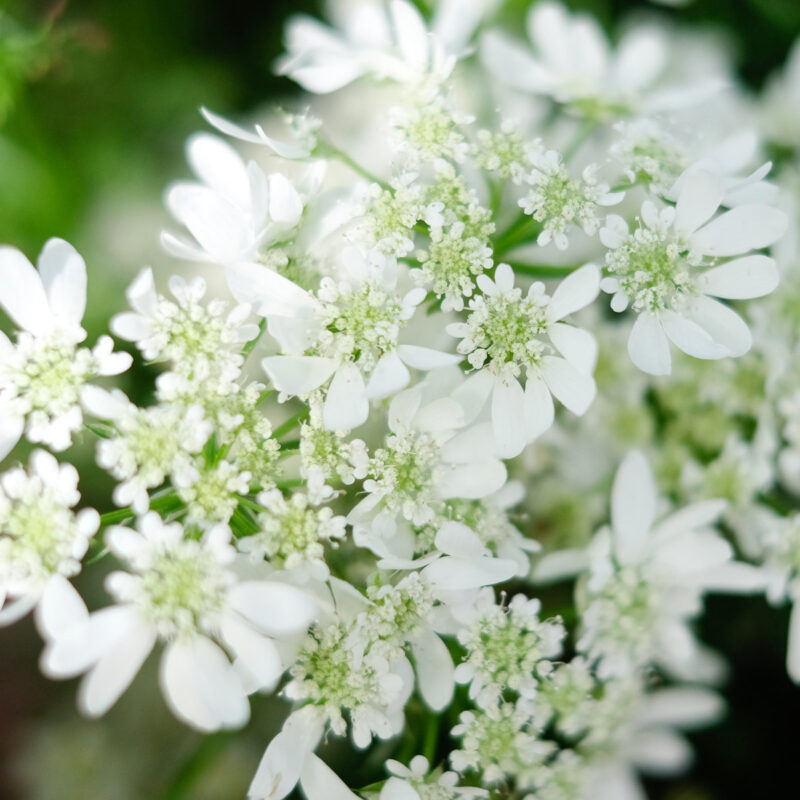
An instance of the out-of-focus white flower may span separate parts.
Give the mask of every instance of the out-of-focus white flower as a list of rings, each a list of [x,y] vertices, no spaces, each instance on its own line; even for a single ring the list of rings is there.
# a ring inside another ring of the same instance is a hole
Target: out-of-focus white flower
[[[81,497],[77,489],[78,473],[71,464],[59,465],[53,456],[42,450],[35,450],[31,455],[29,472],[18,466],[0,476],[0,626],[11,624],[36,606],[44,596],[57,603],[65,597],[73,597],[77,594],[66,579],[79,573],[81,560],[87,551],[89,541],[98,529],[100,521],[96,510],[87,508],[76,513],[71,510]]]
[[[24,432],[29,441],[45,444],[55,450],[64,450],[70,446],[72,436],[82,425],[81,397],[88,381],[97,376],[116,375],[126,370],[132,361],[128,353],[113,353],[113,342],[109,336],[101,336],[93,350],[76,346],[87,337],[81,323],[86,303],[86,267],[83,259],[72,246],[62,239],[52,238],[46,243],[38,259],[38,271],[19,250],[6,246],[0,247],[0,305],[21,329],[14,345],[0,330],[0,458],[4,458],[17,443]]]
[[[600,676],[628,675],[651,661],[682,677],[701,677],[704,656],[686,623],[700,612],[703,594],[710,591],[753,592],[763,588],[764,579],[757,569],[733,560],[734,553],[729,543],[710,527],[724,510],[725,500],[706,500],[684,507],[657,523],[657,492],[647,460],[639,451],[632,451],[623,461],[615,477],[611,502],[611,527],[600,529],[587,551],[560,551],[544,557],[537,566],[533,577],[541,579],[567,575],[589,569],[583,596],[582,633],[577,647],[598,662]]]
[[[338,31],[303,15],[290,19],[285,32],[286,54],[278,61],[277,71],[290,77],[307,90],[316,93],[330,93],[365,75],[415,85],[430,81],[440,83],[449,76],[461,51],[479,22],[487,3],[476,0],[440,3],[432,33],[428,31],[424,20],[413,4],[404,0],[390,0],[387,11],[379,3],[365,2],[355,4],[341,20],[344,30]]]
[[[303,632],[318,612],[313,598],[295,587],[276,581],[238,580],[230,567],[236,553],[229,543],[230,533],[223,525],[209,529],[200,541],[186,537],[181,523],[166,523],[152,511],[140,519],[138,531],[121,527],[111,528],[106,536],[109,548],[131,571],[110,573],[105,584],[118,604],[90,614],[79,598],[68,607],[43,606],[41,617],[46,644],[41,667],[51,677],[66,678],[87,672],[79,691],[79,708],[89,716],[100,716],[110,708],[129,685],[158,640],[166,642],[159,677],[166,702],[179,719],[203,731],[240,727],[249,717],[248,693],[273,688],[284,669],[275,640]]]
[[[482,294],[470,300],[470,313],[465,322],[449,324],[447,332],[461,339],[457,349],[476,371],[454,395],[475,417],[491,395],[491,417],[497,455],[505,459],[518,455],[526,444],[549,429],[554,419],[553,395],[575,414],[584,414],[595,397],[596,389],[592,374],[598,350],[594,338],[586,331],[562,322],[566,316],[589,305],[597,295],[601,275],[595,265],[586,265],[563,280],[551,296],[546,295],[543,282],[533,282],[524,298],[520,288],[514,288],[514,273],[510,266],[502,264],[497,267],[493,281],[483,274],[477,278]],[[520,381],[523,368],[526,374],[524,390]]]
[[[642,225],[631,232],[627,222],[617,215],[610,215],[600,233],[601,242],[610,249],[606,256],[607,277],[601,282],[601,288],[612,295],[611,308],[619,313],[630,305],[638,315],[628,341],[628,351],[634,363],[645,372],[658,375],[671,373],[670,341],[692,357],[711,359],[742,355],[749,350],[753,339],[746,324],[730,307],[711,298],[742,299],[767,295],[777,286],[778,273],[774,260],[764,255],[742,255],[749,251],[769,246],[786,230],[786,217],[780,210],[764,205],[740,205],[712,219],[723,199],[723,189],[718,177],[701,170],[691,170],[683,180],[676,206],[659,209],[651,200],[643,202],[641,214]],[[719,263],[730,256],[743,256]]]
[[[652,26],[634,28],[625,35],[614,54],[598,22],[586,14],[570,14],[562,4],[548,1],[533,4],[527,16],[527,32],[534,46],[534,53],[497,30],[486,32],[481,41],[481,55],[484,64],[497,79],[522,91],[552,96],[558,102],[573,105],[591,115],[666,110],[695,104],[721,87],[718,81],[702,82],[678,89],[658,85],[667,64],[669,41],[664,31]]]

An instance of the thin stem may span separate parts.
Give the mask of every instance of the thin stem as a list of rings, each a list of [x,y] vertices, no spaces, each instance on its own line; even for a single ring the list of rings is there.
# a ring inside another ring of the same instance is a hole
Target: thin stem
[[[441,718],[441,714],[429,714],[427,718],[423,746],[423,754],[432,766],[435,761],[439,737]]]
[[[307,418],[309,413],[308,409],[304,409],[296,414],[274,429],[272,436],[274,439],[278,439],[285,434],[291,431],[300,424]]]
[[[325,140],[319,140],[317,151],[319,155],[334,158],[350,168],[353,171],[364,178],[370,181],[378,184],[385,189],[390,189],[389,185],[351,158],[348,154],[341,150],[331,143]]]
[[[563,159],[566,164],[576,153],[582,145],[597,128],[597,121],[587,117],[581,124],[573,139],[567,146],[563,152]]]
[[[532,264],[521,262],[509,262],[515,273],[531,277],[545,279],[560,277],[568,275],[577,269],[577,265],[557,266]]]
[[[257,335],[243,346],[241,354],[245,360],[256,346],[263,334],[266,328],[266,318],[262,318],[259,322],[258,327],[259,327],[259,331]]]

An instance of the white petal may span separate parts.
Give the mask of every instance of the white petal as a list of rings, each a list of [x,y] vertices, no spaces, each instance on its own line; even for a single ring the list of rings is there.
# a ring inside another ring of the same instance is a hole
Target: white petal
[[[800,684],[800,602],[795,602],[792,609],[789,626],[789,634],[787,652],[787,670],[790,677],[794,682]]]
[[[488,555],[488,551],[474,531],[462,523],[454,521],[446,521],[437,532],[434,543],[437,549],[448,555],[459,556],[465,558],[478,558]]]
[[[250,208],[250,186],[244,161],[234,148],[218,137],[207,133],[196,133],[189,137],[186,144],[186,157],[193,171],[206,185],[243,209]]]
[[[516,574],[517,566],[516,561],[487,557],[476,559],[468,559],[452,556],[446,556],[435,561],[423,569],[422,573],[435,589],[442,591],[458,591],[468,589],[472,589],[503,582],[510,579]]]
[[[258,133],[252,133],[203,107],[201,112],[208,122],[219,131],[235,138],[252,143],[265,145],[273,150],[278,155],[286,159],[304,158],[309,155],[308,150],[295,144],[280,142],[265,135],[263,131],[258,128]]]
[[[550,391],[542,378],[537,375],[528,375],[525,390],[525,424],[528,441],[536,438],[544,433],[552,426],[554,419],[554,405]]]
[[[290,77],[306,90],[313,93],[324,94],[333,92],[345,86],[365,73],[366,67],[353,58],[345,58],[332,56],[325,59],[325,66],[317,66],[299,67],[291,70]]]
[[[53,315],[79,325],[85,312],[87,278],[85,262],[72,245],[62,239],[53,238],[47,241],[38,259],[37,266]]]
[[[511,38],[495,30],[490,30],[482,35],[480,45],[480,56],[485,67],[494,75],[508,85],[524,91],[537,92],[547,91],[552,83],[548,74],[526,48],[518,44]]]
[[[280,392],[293,395],[304,395],[321,386],[333,373],[336,367],[336,362],[332,359],[308,356],[272,356],[262,360],[262,367],[268,375],[271,381]]]
[[[85,603],[69,581],[60,574],[55,574],[48,580],[37,608],[35,616],[38,631],[45,640],[56,640],[69,634],[70,630],[88,625],[89,616]]]
[[[553,395],[567,408],[575,414],[580,416],[586,412],[594,399],[596,392],[596,386],[593,378],[578,371],[564,359],[547,355],[542,361],[542,377]]]
[[[269,176],[269,212],[272,220],[286,227],[294,227],[302,216],[303,208],[302,202],[296,190],[286,177],[277,173]]]
[[[704,170],[692,170],[684,178],[676,205],[675,230],[684,235],[691,234],[712,217],[722,201],[723,193],[722,181],[718,177]]]
[[[84,679],[81,684],[78,697],[78,705],[82,712],[91,717],[101,716],[113,705],[128,687],[151,651],[156,641],[156,633],[147,625],[133,617],[132,611],[128,620],[129,626],[123,638],[117,641],[100,659]]]
[[[341,366],[335,372],[328,389],[323,408],[323,422],[326,429],[333,431],[348,431],[359,426],[365,422],[369,414],[369,403],[367,397],[365,384],[360,369],[354,364],[349,363]]]
[[[209,732],[225,728],[233,728],[242,726],[249,718],[249,705],[238,676],[222,649],[204,636],[196,636],[186,641],[178,640],[168,645],[161,661],[160,682],[165,699],[173,713],[184,722],[200,730]]]
[[[494,453],[495,448],[493,431],[490,423],[474,425],[458,433],[443,444],[440,453],[442,461],[450,463],[468,464],[477,461],[489,460]]]
[[[747,325],[738,314],[729,307],[708,297],[702,296],[695,298],[688,312],[689,316],[711,336],[714,341],[728,350],[728,355],[735,357],[741,356],[749,350],[752,344],[752,335]]]
[[[296,634],[305,630],[318,613],[317,605],[311,595],[291,585],[277,582],[255,581],[244,581],[235,586],[230,592],[230,606],[264,633],[275,636],[283,636]]]
[[[264,316],[276,316],[291,317],[304,313],[312,314],[320,308],[319,304],[312,295],[276,272],[260,264],[245,262],[228,266],[226,273],[227,282],[232,294],[238,302],[251,305],[255,313]]]
[[[350,790],[344,782],[315,754],[311,753],[305,761],[299,778],[301,787],[308,800],[361,800],[358,796]]]
[[[506,380],[500,380],[496,382],[492,396],[492,422],[496,446],[496,455],[501,458],[512,458],[519,454],[523,449],[527,441],[525,424],[524,393],[518,381],[514,377]]]
[[[469,376],[464,382],[453,391],[451,396],[461,405],[464,410],[466,423],[473,421],[480,413],[484,407],[492,391],[495,380],[488,370],[482,369]]]
[[[224,640],[236,657],[234,664],[241,676],[245,692],[249,694],[258,690],[270,690],[274,688],[284,670],[277,648],[272,640],[261,635],[232,615],[226,615],[221,624],[221,632]]]
[[[4,246],[0,248],[0,304],[18,326],[35,334],[41,334],[50,329],[51,313],[48,301],[39,273],[22,253],[15,248]]]
[[[636,766],[640,769],[651,774],[662,775],[670,775],[683,770],[688,766],[692,759],[692,751],[685,739],[666,729],[640,731],[631,742],[630,751],[631,757]]]
[[[457,354],[452,354],[426,347],[411,345],[398,345],[397,352],[404,363],[413,368],[423,370],[428,370],[456,364],[463,360],[463,357]]]
[[[638,316],[630,332],[627,346],[628,352],[634,365],[644,372],[654,375],[666,375],[671,373],[671,358],[669,350],[669,342],[657,316],[645,313]]]
[[[747,299],[759,297],[769,294],[778,286],[779,275],[775,260],[762,255],[753,255],[734,260],[709,270],[697,278],[697,288],[705,294],[727,299]]]
[[[112,333],[116,336],[127,341],[134,342],[140,341],[148,337],[152,332],[152,326],[147,319],[137,313],[131,312],[123,312],[112,317],[109,327]]]
[[[403,59],[416,70],[421,71],[425,69],[428,63],[428,55],[430,38],[423,19],[415,7],[410,3],[403,0],[391,0],[389,7],[397,44]]]
[[[366,386],[366,396],[370,399],[380,399],[393,394],[408,385],[410,378],[410,373],[397,352],[392,351],[384,354],[377,362]]]
[[[663,311],[660,315],[660,320],[663,331],[678,348],[687,354],[696,358],[707,359],[719,359],[728,355],[729,351],[715,341],[703,327],[694,321],[671,311]]]
[[[641,710],[636,715],[636,723],[645,725],[677,727],[684,730],[690,730],[707,726],[718,720],[724,712],[725,705],[720,695],[711,690],[697,687],[679,687],[675,686],[656,690],[645,697]]]
[[[487,496],[500,488],[506,482],[507,472],[505,466],[501,461],[493,459],[467,464],[463,464],[452,467],[444,472],[437,482],[436,488],[441,498],[445,499],[455,497],[470,499],[479,499]]]
[[[306,707],[290,715],[279,732],[268,745],[248,790],[248,797],[252,800],[280,800],[291,792],[298,780],[305,764],[321,738],[323,729],[312,708]]]
[[[725,213],[705,226],[691,237],[691,246],[701,253],[714,256],[731,256],[766,247],[778,240],[786,230],[788,222],[785,214],[778,209],[761,205],[741,205]]]
[[[655,518],[657,494],[651,470],[648,461],[640,451],[632,451],[625,458],[617,471],[612,489],[611,510],[615,554],[622,564],[634,564],[640,562],[647,550],[651,527]]]
[[[421,800],[417,791],[407,782],[396,777],[391,777],[385,783],[380,793],[379,800]]]
[[[25,425],[25,421],[23,417],[9,414],[0,408],[0,460],[4,459],[8,454],[17,444],[22,435]]]
[[[587,264],[564,278],[555,290],[553,294],[547,310],[548,318],[552,321],[560,320],[568,315],[585,307],[594,301],[599,293],[600,281],[600,272],[595,264]]]
[[[586,570],[589,565],[589,555],[587,550],[574,548],[558,551],[544,555],[536,564],[532,573],[532,580],[537,583],[545,583],[559,581],[573,577]]]
[[[654,537],[667,538],[689,530],[705,527],[717,520],[728,504],[723,500],[712,499],[693,503],[671,514],[662,522],[658,525],[654,532]]]
[[[423,626],[411,639],[411,648],[415,659],[418,689],[423,699],[433,711],[440,711],[449,705],[453,695],[454,685],[454,665],[446,645],[429,627]]]
[[[581,372],[588,374],[592,373],[596,363],[598,351],[597,343],[593,335],[586,330],[562,323],[556,323],[550,326],[548,334],[553,344],[569,363]]]

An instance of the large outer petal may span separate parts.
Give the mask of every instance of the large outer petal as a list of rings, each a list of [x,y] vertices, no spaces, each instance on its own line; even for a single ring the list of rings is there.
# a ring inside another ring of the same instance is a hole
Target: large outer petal
[[[302,395],[312,391],[322,385],[333,374],[337,363],[332,359],[308,356],[271,356],[262,360],[262,366],[272,382],[279,391],[294,395]]]
[[[775,261],[763,255],[753,255],[734,260],[709,270],[697,278],[697,287],[702,293],[726,299],[747,299],[759,297],[769,294],[778,286],[779,274]]]
[[[634,365],[646,373],[656,375],[667,375],[671,373],[671,359],[668,339],[657,316],[648,314],[642,314],[637,317],[630,333],[627,346],[628,352]]]
[[[37,262],[39,272],[53,315],[74,324],[80,324],[85,310],[86,302],[87,272],[84,260],[71,244],[62,239],[52,238],[46,242]]]
[[[626,457],[618,469],[612,489],[611,510],[615,554],[622,564],[634,564],[640,562],[647,551],[651,528],[655,519],[657,494],[651,470],[646,458],[640,451],[632,451]]]
[[[727,256],[738,255],[754,249],[760,249],[771,245],[783,235],[787,227],[787,216],[781,211],[768,205],[740,205],[728,211],[703,227],[690,237],[691,247],[701,253],[712,256]]]
[[[3,246],[0,249],[0,304],[18,326],[35,334],[42,334],[50,329],[52,320],[50,307],[40,275],[24,255],[15,248]]]
[[[275,581],[245,581],[232,588],[229,595],[231,607],[257,628],[267,634],[275,636],[293,635],[304,631],[317,614],[317,607],[313,598],[307,593],[296,587]]]
[[[454,684],[454,665],[446,645],[429,627],[424,626],[411,638],[411,647],[416,665],[417,683],[418,689],[424,700],[431,709],[438,712],[448,706],[453,696]]]
[[[369,403],[363,377],[360,370],[355,364],[347,363],[337,369],[330,384],[323,407],[323,422],[326,429],[333,431],[348,431],[359,426],[365,422],[369,414]]]

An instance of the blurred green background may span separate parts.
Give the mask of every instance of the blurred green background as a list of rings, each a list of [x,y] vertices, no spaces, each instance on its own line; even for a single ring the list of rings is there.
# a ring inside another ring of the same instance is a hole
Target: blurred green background
[[[236,114],[295,92],[292,84],[271,74],[271,63],[281,50],[282,23],[292,11],[319,12],[320,2],[289,0],[73,0],[0,0],[0,242],[20,247],[33,259],[48,236],[68,238],[85,256],[90,270],[88,330],[90,342],[105,329],[108,317],[124,306],[124,288],[143,263],[167,264],[158,249],[158,232],[166,221],[160,198],[168,180],[186,174],[182,153],[184,136],[203,125],[197,109],[204,104],[222,113]],[[40,644],[29,620],[0,633],[0,800],[125,800],[129,798],[220,800],[242,797],[271,729],[281,721],[281,710],[268,700],[256,705],[253,724],[243,736],[201,738],[178,725],[162,708],[152,663],[106,719],[88,723],[74,712],[74,686],[45,683],[34,669]],[[755,600],[712,600],[701,630],[707,642],[729,654],[735,671],[726,692],[732,707],[726,723],[694,737],[699,765],[684,780],[649,784],[653,800],[728,800],[783,796],[778,787],[794,785],[799,746],[800,690],[789,684],[783,663],[788,614]],[[730,41],[740,73],[754,89],[781,63],[800,28],[799,0],[699,0],[680,10],[621,0],[586,0],[568,5],[592,10],[608,27],[628,10],[656,10],[668,17],[718,29]],[[106,509],[108,484],[94,472],[84,478],[84,493],[89,503]],[[504,14],[518,21],[528,1],[511,0]],[[83,443],[83,458],[91,461],[91,444]]]

